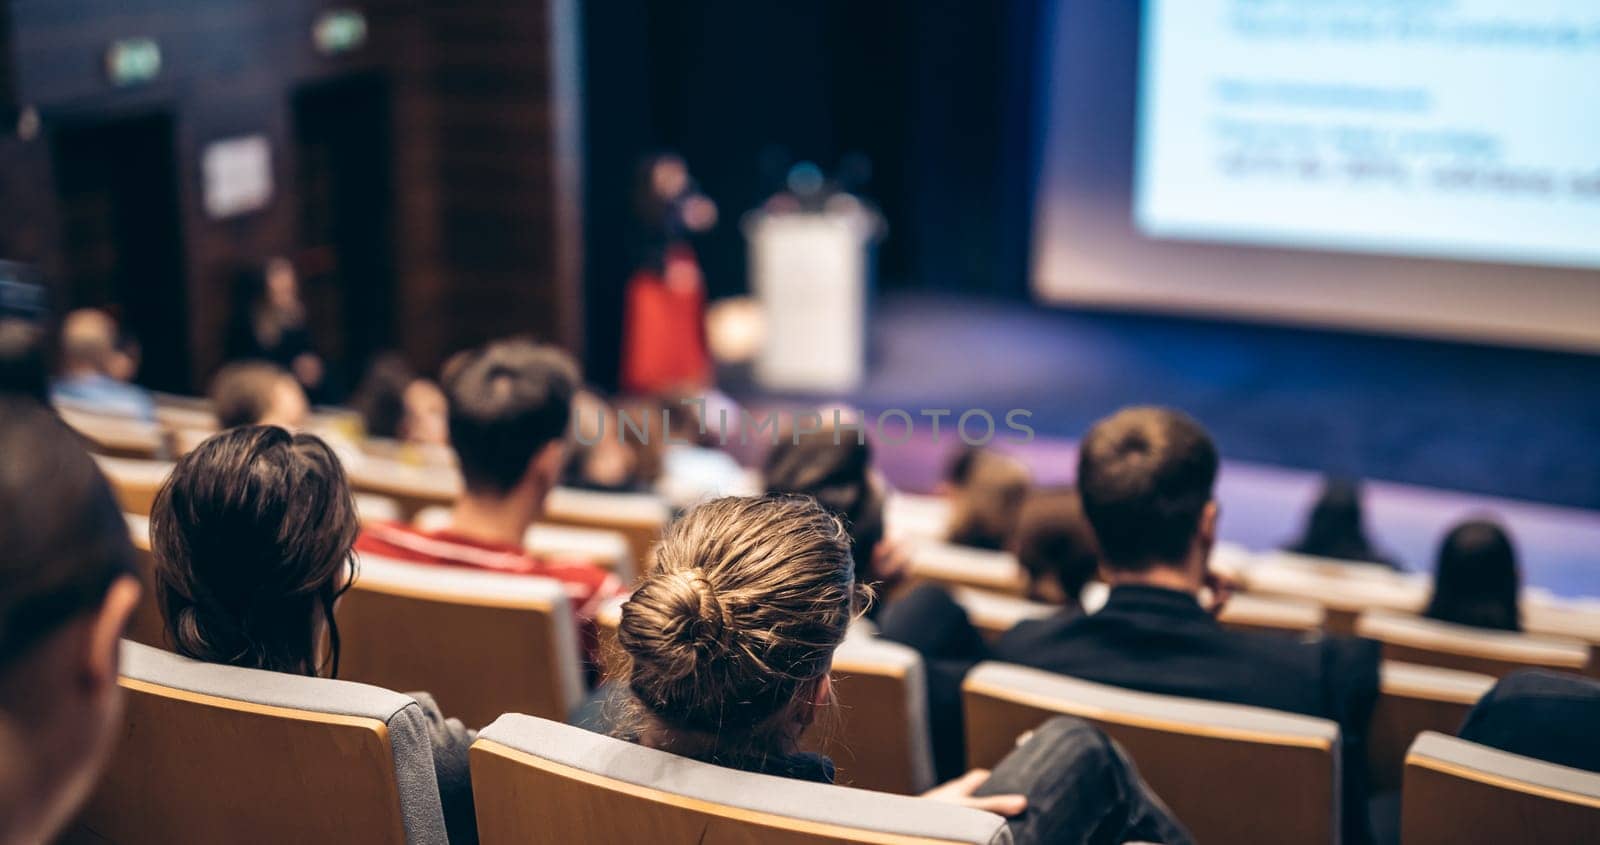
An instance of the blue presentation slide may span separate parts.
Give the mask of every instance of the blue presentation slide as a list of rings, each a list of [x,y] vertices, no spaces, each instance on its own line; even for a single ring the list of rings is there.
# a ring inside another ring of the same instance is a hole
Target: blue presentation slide
[[[1138,231],[1149,238],[1572,268],[1600,268],[1600,0],[1145,0],[1140,33],[1133,218]]]

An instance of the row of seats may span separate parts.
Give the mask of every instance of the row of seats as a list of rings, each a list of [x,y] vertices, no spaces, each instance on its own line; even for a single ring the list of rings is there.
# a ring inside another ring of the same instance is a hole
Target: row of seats
[[[128,641],[124,646],[122,686],[129,692],[122,747],[67,842],[260,841],[444,842],[444,828],[422,712],[412,698],[374,686],[201,663]],[[625,743],[533,715],[501,715],[481,732],[470,754],[479,833],[483,843],[600,841],[1003,842],[1003,820],[985,813],[866,790],[840,788],[744,773]],[[982,664],[965,683],[971,762],[986,766],[1005,756],[1021,735],[1057,713],[1073,714],[1098,724],[1131,752],[1143,775],[1200,841],[1337,841],[1339,729],[1333,722],[1254,708],[1131,692],[1004,664]],[[1426,732],[1411,744],[1404,760],[1403,836],[1407,843],[1531,840],[1586,841],[1600,835],[1600,777]]]

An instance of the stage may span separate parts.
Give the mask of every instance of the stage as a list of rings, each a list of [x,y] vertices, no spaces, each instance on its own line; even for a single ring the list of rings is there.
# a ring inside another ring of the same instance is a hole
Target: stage
[[[1009,409],[1028,409],[1038,438],[1028,446],[1012,447],[1002,435],[995,443],[1024,451],[1043,483],[1071,480],[1074,442],[1094,420],[1125,404],[1158,403],[1180,407],[1200,419],[1214,435],[1227,463],[1220,486],[1224,537],[1257,549],[1281,545],[1295,536],[1323,471],[1368,478],[1369,517],[1374,539],[1414,570],[1431,570],[1433,549],[1449,523],[1473,513],[1492,512],[1508,524],[1519,546],[1528,583],[1568,595],[1600,595],[1600,357],[1258,325],[1056,310],[1023,303],[893,294],[876,301],[869,323],[871,359],[865,384],[847,396],[806,397],[868,409],[982,408],[1001,421]],[[879,462],[895,484],[912,490],[931,487],[953,438],[934,445],[924,429],[907,445],[879,448]],[[734,388],[737,397],[760,402],[782,398]]]

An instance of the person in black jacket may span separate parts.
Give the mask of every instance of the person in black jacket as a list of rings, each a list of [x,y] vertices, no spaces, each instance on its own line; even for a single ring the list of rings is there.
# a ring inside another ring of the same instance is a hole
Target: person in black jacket
[[[1600,735],[1593,728],[1600,723],[1600,681],[1572,674],[1545,670],[1526,670],[1513,673],[1502,679],[1475,705],[1458,733],[1461,738],[1508,752],[1586,771],[1600,772]]]
[[[1346,839],[1366,838],[1364,743],[1377,692],[1379,651],[1376,643],[1328,638],[1307,642],[1277,636],[1227,631],[1212,617],[1227,589],[1207,568],[1220,513],[1212,493],[1220,459],[1213,443],[1199,423],[1177,411],[1155,407],[1128,408],[1095,424],[1080,446],[1077,486],[1101,550],[1101,576],[1112,588],[1104,608],[1085,617],[1070,609],[1047,619],[1020,623],[994,646],[997,659],[1129,689],[1269,708],[1335,720],[1342,733]]]

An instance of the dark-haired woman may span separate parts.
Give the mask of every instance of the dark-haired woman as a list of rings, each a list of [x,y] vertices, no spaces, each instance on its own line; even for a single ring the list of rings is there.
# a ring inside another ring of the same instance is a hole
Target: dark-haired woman
[[[848,535],[839,519],[807,497],[722,498],[696,506],[675,523],[657,548],[655,563],[624,608],[617,638],[626,655],[627,710],[616,733],[647,746],[746,771],[831,783],[835,768],[827,757],[799,751],[799,739],[821,709],[833,705],[831,657],[871,592],[857,585]],[[1083,721],[1063,717],[1045,723],[991,773],[976,771],[924,796],[1005,814],[1016,842],[1188,842],[1188,836],[1139,780],[1130,760],[1104,734]]]
[[[352,548],[359,531],[353,499],[339,460],[321,439],[271,426],[249,426],[228,430],[208,439],[181,459],[156,498],[151,515],[151,534],[156,561],[156,592],[168,635],[177,653],[200,661],[307,676],[337,677],[341,645],[333,608],[357,574]],[[413,693],[430,721],[435,767],[451,843],[477,841],[467,758],[472,736],[457,720],[443,718],[429,695]]]
[[[1427,617],[1456,624],[1507,631],[1521,631],[1518,599],[1521,579],[1515,551],[1507,533],[1495,523],[1479,519],[1460,523],[1448,533],[1440,547],[1437,559],[1433,594],[1425,613]]]
[[[1401,568],[1391,557],[1377,549],[1368,538],[1364,525],[1361,487],[1354,481],[1329,476],[1309,515],[1303,535],[1286,549],[1291,552],[1337,560],[1377,564],[1397,570]]]

